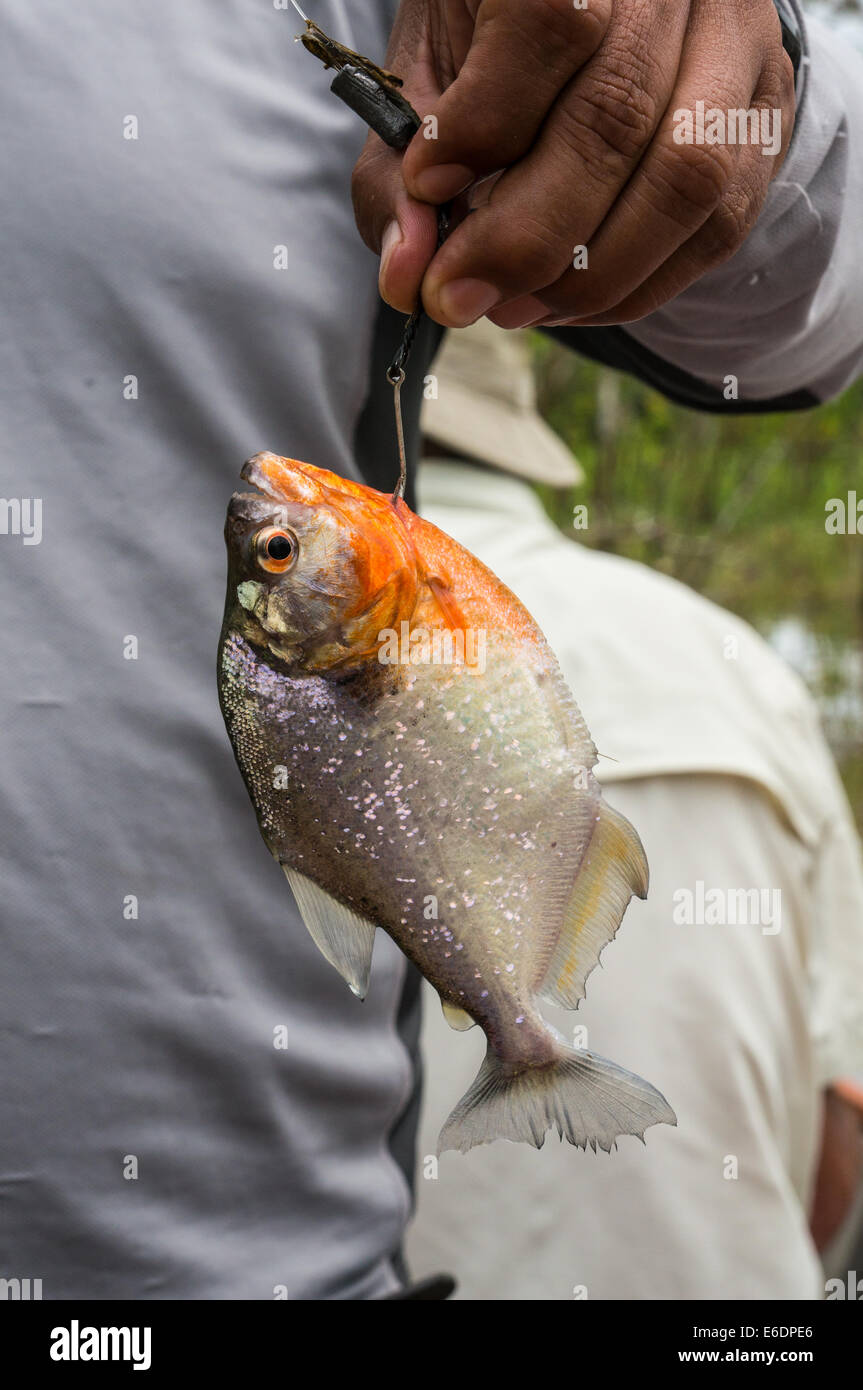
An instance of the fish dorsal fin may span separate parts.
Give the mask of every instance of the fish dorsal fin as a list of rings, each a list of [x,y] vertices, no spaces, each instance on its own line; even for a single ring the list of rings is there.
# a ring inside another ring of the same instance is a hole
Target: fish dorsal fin
[[[286,865],[282,865],[304,923],[322,954],[341,974],[354,994],[362,999],[367,994],[376,926],[336,900],[309,878]]]
[[[560,934],[546,974],[538,992],[544,999],[568,1009],[575,1009],[584,996],[586,979],[597,964],[602,951],[615,935],[631,897],[647,897],[648,868],[642,844],[635,830],[623,816],[601,801],[594,830],[582,861]]]
[[[466,1011],[459,1007],[451,1004],[441,997],[441,1003],[444,1016],[450,1027],[457,1031],[466,1031],[475,1025],[475,1021]]]

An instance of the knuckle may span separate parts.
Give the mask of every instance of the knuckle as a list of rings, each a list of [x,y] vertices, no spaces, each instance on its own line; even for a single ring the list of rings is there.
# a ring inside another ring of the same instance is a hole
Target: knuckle
[[[742,219],[733,207],[723,205],[715,212],[710,220],[707,260],[710,266],[721,264],[737,251],[745,238],[746,232]]]
[[[706,256],[710,266],[721,264],[735,253],[745,241],[757,218],[762,199],[747,183],[741,183],[732,193],[724,199],[711,216],[706,226]]]
[[[656,126],[658,114],[655,100],[633,71],[619,67],[617,71],[607,70],[601,80],[594,80],[575,96],[572,106],[573,132],[583,140],[585,131],[599,141],[604,149],[628,161],[638,158],[650,140]]]
[[[683,226],[698,225],[717,208],[721,202],[729,184],[734,164],[734,153],[729,146],[713,145],[690,145],[664,153],[658,160],[652,170],[645,170],[645,175],[658,195],[658,199]]]
[[[792,110],[795,105],[795,86],[793,66],[790,58],[783,49],[778,55],[771,56],[765,64],[761,75],[758,98],[760,105],[786,112]]]

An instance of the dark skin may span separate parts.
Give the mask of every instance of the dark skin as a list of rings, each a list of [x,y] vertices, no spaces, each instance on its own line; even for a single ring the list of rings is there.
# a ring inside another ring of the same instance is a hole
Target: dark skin
[[[583,9],[570,0],[402,0],[384,64],[404,79],[403,91],[421,115],[437,116],[436,139],[418,132],[402,157],[371,134],[353,176],[357,226],[370,247],[381,254],[380,293],[397,309],[409,313],[420,294],[426,311],[442,325],[461,327],[485,315],[505,328],[534,323],[610,324],[631,322],[652,312],[739,250],[754,225],[787,150],[794,122],[794,82],[773,0],[589,0]],[[771,158],[757,145],[675,143],[673,113],[701,102],[723,110],[761,108],[779,114],[782,148]],[[434,207],[503,169],[498,181],[473,190],[477,210],[461,221],[438,251]],[[574,247],[588,246],[588,269],[573,269]]]
[[[836,1235],[850,1211],[863,1178],[863,1116],[857,1106],[831,1088],[825,1091],[821,1150],[810,1218],[810,1227],[817,1249],[822,1253]]]

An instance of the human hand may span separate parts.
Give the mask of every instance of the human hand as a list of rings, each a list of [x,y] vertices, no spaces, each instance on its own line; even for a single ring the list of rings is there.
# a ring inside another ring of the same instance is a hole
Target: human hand
[[[353,191],[358,226],[368,245],[382,254],[380,293],[392,306],[409,313],[420,294],[428,315],[446,326],[461,327],[484,315],[507,329],[532,323],[613,324],[641,319],[735,253],[753,227],[790,142],[794,117],[794,79],[773,0],[590,0],[582,10],[570,0],[402,0],[385,65],[404,79],[404,91],[422,117],[435,116],[437,126],[427,120],[402,157],[371,134],[355,169]],[[697,140],[697,102],[706,114],[703,136],[710,134],[710,112],[754,111],[758,144],[726,139],[721,143],[684,143],[687,112]],[[459,222],[438,250],[434,207],[471,188],[475,210]]]

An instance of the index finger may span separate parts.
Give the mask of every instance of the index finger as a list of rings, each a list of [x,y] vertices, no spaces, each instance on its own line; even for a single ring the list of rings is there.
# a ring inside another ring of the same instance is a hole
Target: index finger
[[[434,126],[426,121],[404,154],[403,174],[408,192],[418,200],[447,202],[471,182],[517,161],[530,149],[548,113],[571,78],[597,51],[609,27],[613,0],[589,0],[586,8],[579,8],[570,0],[484,0],[477,10],[474,34],[462,68],[433,107]]]

